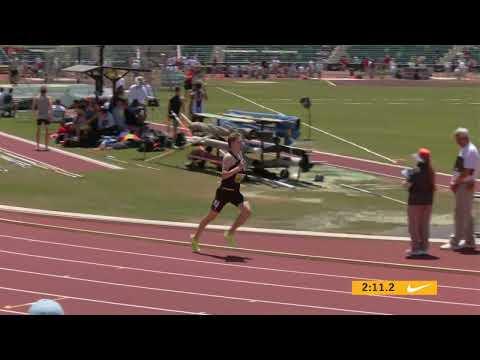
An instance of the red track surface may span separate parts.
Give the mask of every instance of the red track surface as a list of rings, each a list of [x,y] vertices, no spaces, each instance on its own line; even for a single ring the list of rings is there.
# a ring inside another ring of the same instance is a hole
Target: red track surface
[[[0,133],[0,147],[1,147],[32,159],[44,162],[50,165],[56,166],[68,171],[77,172],[96,170],[105,170],[106,168],[100,165],[83,160],[54,151],[35,151],[35,146],[28,143],[3,136]]]
[[[193,254],[189,247],[169,244],[160,241],[123,238],[116,235],[101,235],[7,223],[2,221],[0,225],[0,310],[26,312],[30,303],[40,298],[57,298],[68,314],[317,314],[480,314],[480,276],[428,270],[405,269],[386,266],[352,264],[334,261],[318,261],[269,255],[233,250],[204,248],[201,254]],[[403,251],[407,246],[405,242],[273,235],[241,232],[237,235],[241,248],[260,249],[300,253],[433,266],[446,266],[479,271],[478,256],[439,251],[436,243],[431,254],[439,256],[439,260],[403,260]],[[111,232],[185,241],[190,230],[181,228],[76,220],[1,212],[0,217],[49,224]],[[380,297],[351,295],[351,280],[361,278],[411,280],[438,280],[440,287],[438,297]],[[219,231],[206,231],[204,238],[207,243],[225,245]]]

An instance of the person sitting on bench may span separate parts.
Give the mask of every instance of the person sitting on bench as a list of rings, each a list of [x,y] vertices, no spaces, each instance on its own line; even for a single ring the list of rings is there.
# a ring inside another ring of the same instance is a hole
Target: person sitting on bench
[[[16,106],[13,101],[13,88],[10,88],[7,93],[4,94],[3,99],[3,106],[2,113],[2,117],[15,117],[16,113]]]

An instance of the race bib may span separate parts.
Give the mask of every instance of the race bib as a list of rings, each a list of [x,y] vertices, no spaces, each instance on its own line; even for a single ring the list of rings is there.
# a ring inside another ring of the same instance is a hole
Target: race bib
[[[243,174],[237,173],[235,176],[235,182],[237,183],[241,183],[245,177],[245,174]]]

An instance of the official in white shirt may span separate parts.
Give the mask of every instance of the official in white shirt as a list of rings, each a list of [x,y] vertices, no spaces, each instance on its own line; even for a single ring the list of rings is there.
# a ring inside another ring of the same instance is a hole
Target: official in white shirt
[[[479,153],[475,145],[470,142],[469,133],[467,129],[463,128],[458,128],[454,133],[455,139],[460,148],[460,150],[455,163],[454,170],[450,186],[455,195],[455,232],[451,237],[450,242],[441,246],[442,249],[460,250],[461,249],[475,249],[475,245],[474,222],[472,213],[476,179],[478,174],[480,158]]]
[[[147,98],[148,98],[148,94],[147,90],[144,85],[144,81],[143,77],[137,77],[135,80],[136,84],[130,86],[128,96],[128,101],[131,105],[133,101],[137,99],[140,104],[144,105]]]
[[[123,87],[121,88],[125,89],[125,78],[121,77],[123,78],[118,79],[116,83],[116,89],[120,88],[118,87]]]

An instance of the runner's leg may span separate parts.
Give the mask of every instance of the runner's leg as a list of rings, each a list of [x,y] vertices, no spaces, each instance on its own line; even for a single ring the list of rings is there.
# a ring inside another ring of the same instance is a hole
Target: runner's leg
[[[37,124],[36,135],[36,146],[37,144],[36,149],[39,150],[40,150],[40,134],[41,128],[40,130],[40,125]]]
[[[201,220],[194,236],[197,239],[199,239],[204,230],[208,224],[212,221],[218,216],[218,212],[214,211],[215,210],[210,210],[210,212]]]
[[[250,205],[248,201],[245,201],[239,205],[240,213],[228,232],[229,234],[233,234],[237,229],[238,228],[245,223],[250,216],[251,214],[251,210]]]
[[[48,125],[46,122],[44,126],[45,132],[45,149],[48,150],[49,138],[49,132]]]

